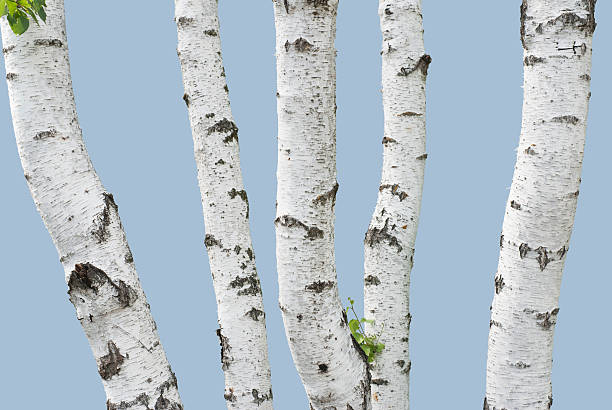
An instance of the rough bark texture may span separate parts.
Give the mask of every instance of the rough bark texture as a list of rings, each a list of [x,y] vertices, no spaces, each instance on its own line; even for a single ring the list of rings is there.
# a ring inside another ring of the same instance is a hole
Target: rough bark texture
[[[420,210],[425,164],[425,90],[427,71],[431,58],[425,54],[420,0],[380,0],[379,12],[383,37],[382,52],[382,73],[384,114],[383,163],[382,176],[376,208],[365,238],[365,317],[375,321],[374,325],[366,325],[366,332],[381,334],[380,340],[386,346],[371,365],[372,379],[380,382],[372,384],[372,408],[377,409],[409,409],[409,374],[411,367],[409,356],[409,331],[411,320],[409,305],[410,272],[412,268],[415,242]]]
[[[504,221],[498,270],[495,277],[495,289],[490,326],[485,409],[549,409],[552,404],[551,370],[554,326],[559,312],[558,304],[562,273],[571,235],[578,196],[585,138],[589,96],[593,33],[595,28],[594,14],[595,0],[524,0],[521,9],[521,37],[524,48],[524,98],[522,128],[516,166]]]
[[[170,368],[158,336],[155,323],[139,281],[113,196],[104,189],[87,154],[78,122],[71,81],[65,27],[63,0],[47,0],[47,24],[32,24],[24,35],[15,37],[3,17],[1,25],[9,93],[14,128],[25,177],[36,205],[57,248],[69,288],[68,293],[91,346],[107,396],[107,410],[183,409],[178,393],[176,379]]]
[[[338,292],[334,250],[334,206],[337,189],[335,151],[335,28],[338,0],[274,0],[277,35],[278,133],[278,178],[276,230],[279,283],[279,302],[292,355],[313,409],[370,409],[369,374],[361,350],[355,346],[344,317]]]
[[[218,319],[220,328],[217,332],[221,343],[221,361],[225,376],[225,399],[229,409],[272,409],[272,396],[264,311],[260,281],[257,274],[249,226],[249,205],[241,174],[237,127],[233,121],[222,59],[217,6],[217,0],[176,0],[176,20],[178,31],[178,54],[182,69],[185,92],[184,99],[188,107],[194,142],[194,147],[206,229],[205,243],[208,253],[218,307]]]

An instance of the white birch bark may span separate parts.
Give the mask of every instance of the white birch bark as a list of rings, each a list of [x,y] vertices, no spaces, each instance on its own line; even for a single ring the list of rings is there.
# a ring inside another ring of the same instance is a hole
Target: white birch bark
[[[524,96],[522,128],[513,180],[504,220],[498,269],[495,279],[495,294],[492,306],[488,354],[485,409],[549,409],[552,404],[551,372],[552,364],[553,333],[559,309],[558,303],[562,273],[572,231],[578,196],[585,138],[589,96],[595,0],[524,0],[521,9],[521,34],[524,50]]]
[[[370,409],[369,374],[361,349],[356,346],[348,328],[338,292],[334,250],[334,205],[338,185],[336,181],[335,134],[335,35],[338,0],[275,0],[278,116],[278,178],[276,231],[279,284],[279,302],[292,355],[313,409]]]
[[[385,344],[385,349],[377,355],[371,366],[372,380],[372,409],[409,409],[409,375],[411,364],[409,357],[409,331],[411,320],[409,305],[410,272],[412,268],[415,243],[421,203],[426,154],[425,149],[425,89],[427,72],[431,59],[424,49],[421,0],[380,0],[379,13],[383,37],[382,60],[383,104],[384,108],[383,169],[377,204],[365,240],[365,281],[364,316],[375,321],[374,325],[366,325],[366,332],[380,335],[379,341]]]
[[[71,80],[65,25],[63,0],[47,0],[47,24],[32,24],[25,34],[18,37],[12,33],[5,19],[1,22],[3,49],[14,128],[25,177],[36,205],[57,248],[69,288],[70,301],[75,305],[78,318],[90,343],[107,396],[107,410],[183,409],[178,393],[176,379],[170,368],[158,336],[155,323],[139,281],[113,196],[104,189],[87,154],[78,122]]]
[[[225,399],[229,409],[272,409],[272,396],[264,311],[260,281],[257,274],[249,226],[249,205],[241,174],[237,127],[233,121],[221,53],[217,0],[176,0],[175,18],[178,31],[178,54],[182,69],[185,92],[184,99],[188,107],[194,142],[194,148],[206,228],[206,244],[218,307],[218,319],[220,328],[217,332],[222,346],[221,361],[225,376]]]

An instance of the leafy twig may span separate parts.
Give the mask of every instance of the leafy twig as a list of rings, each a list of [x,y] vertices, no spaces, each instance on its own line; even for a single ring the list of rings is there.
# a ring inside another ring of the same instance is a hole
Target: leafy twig
[[[346,307],[346,313],[348,314],[349,310],[352,311],[355,318],[350,320],[348,325],[354,338],[366,355],[369,363],[373,362],[377,354],[379,354],[385,348],[384,344],[379,342],[378,340],[384,329],[384,323],[383,328],[379,334],[372,335],[370,334],[366,334],[363,324],[365,323],[373,325],[375,321],[364,318],[359,319],[358,315],[354,309],[354,300],[349,297],[350,306]]]

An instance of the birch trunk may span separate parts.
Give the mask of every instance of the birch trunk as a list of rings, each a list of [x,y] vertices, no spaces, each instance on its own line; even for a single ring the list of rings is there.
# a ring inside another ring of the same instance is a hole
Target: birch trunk
[[[276,231],[279,284],[279,302],[292,355],[313,409],[370,409],[370,391],[369,374],[361,349],[355,344],[348,328],[338,292],[334,250],[334,205],[337,190],[335,152],[335,28],[338,0],[275,0],[278,115],[278,178]]]
[[[47,24],[33,25],[24,35],[17,37],[11,31],[5,19],[1,23],[9,95],[15,133],[26,180],[36,205],[57,248],[69,288],[68,293],[93,351],[107,396],[107,410],[183,409],[177,389],[177,382],[164,353],[149,307],[139,281],[113,196],[104,189],[87,154],[78,122],[70,74],[63,0],[47,0]]]
[[[184,99],[188,107],[194,142],[194,148],[206,228],[206,243],[218,306],[219,336],[221,344],[221,361],[225,376],[225,398],[229,409],[272,409],[272,396],[266,334],[265,315],[259,278],[257,274],[249,226],[249,205],[241,174],[238,139],[238,129],[233,121],[221,53],[217,0],[176,0],[176,20],[178,31],[178,54],[182,69],[185,92]]]
[[[374,320],[375,324],[366,326],[367,333],[380,334],[379,340],[386,346],[371,365],[373,409],[409,409],[409,374],[411,367],[409,356],[409,331],[411,320],[409,305],[410,272],[412,268],[415,243],[421,203],[426,154],[425,149],[425,89],[427,72],[431,59],[424,51],[423,28],[420,0],[380,0],[379,12],[383,37],[382,62],[383,102],[384,109],[383,168],[377,204],[365,240],[365,317]]]
[[[551,372],[552,364],[553,332],[559,311],[558,303],[562,273],[572,231],[578,196],[585,138],[589,96],[595,0],[524,0],[521,9],[521,34],[524,50],[524,96],[522,129],[515,170],[500,241],[501,248],[490,324],[485,409],[549,409],[552,404]]]

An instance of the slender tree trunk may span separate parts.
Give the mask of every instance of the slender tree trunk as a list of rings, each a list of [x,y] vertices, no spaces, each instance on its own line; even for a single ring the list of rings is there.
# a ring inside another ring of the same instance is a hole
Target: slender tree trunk
[[[365,317],[376,322],[372,325],[367,325],[366,331],[380,335],[380,340],[386,347],[376,358],[371,367],[372,375],[372,405],[374,409],[409,409],[409,375],[411,364],[409,357],[409,331],[411,320],[409,309],[410,272],[412,268],[415,242],[420,211],[425,164],[425,87],[428,67],[432,59],[424,51],[421,0],[380,0],[379,12],[383,37],[382,62],[383,100],[385,120],[383,144],[384,152],[382,177],[376,208],[365,238]]]
[[[178,29],[178,53],[182,68],[185,91],[184,99],[188,107],[194,142],[194,148],[206,227],[206,243],[218,306],[219,336],[221,344],[221,361],[225,376],[225,398],[229,409],[272,409],[272,396],[264,311],[260,281],[257,273],[249,226],[249,205],[241,174],[238,139],[238,129],[233,121],[221,53],[217,0],[176,0],[176,21]]]
[[[549,409],[552,404],[551,378],[553,334],[559,309],[558,304],[562,273],[568,249],[577,204],[585,138],[589,96],[595,0],[524,0],[521,9],[521,34],[524,50],[524,99],[522,128],[515,171],[506,211],[500,244],[501,249],[490,323],[485,409]]]
[[[158,336],[155,323],[139,281],[113,196],[104,189],[87,154],[78,122],[70,74],[63,0],[47,0],[47,24],[32,25],[26,34],[18,37],[12,33],[5,19],[1,23],[9,95],[16,138],[25,176],[34,200],[61,257],[71,301],[75,306],[78,318],[89,340],[107,396],[107,410],[183,409],[178,392],[176,379],[170,368]]]
[[[337,190],[335,148],[335,25],[338,0],[274,0],[277,35],[278,141],[278,180],[276,229],[279,284],[279,302],[292,355],[313,409],[370,409],[369,374],[361,349],[355,344],[348,328],[338,292],[334,250],[334,205]]]

